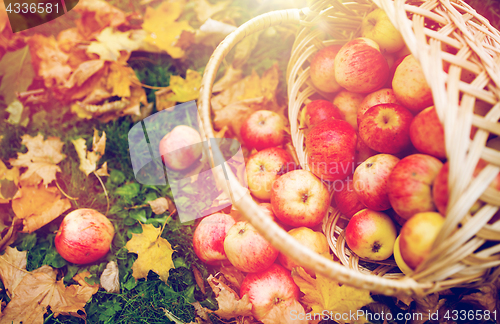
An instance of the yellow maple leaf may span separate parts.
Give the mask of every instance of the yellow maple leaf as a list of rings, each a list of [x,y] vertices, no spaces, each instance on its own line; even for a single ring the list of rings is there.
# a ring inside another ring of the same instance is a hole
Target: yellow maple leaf
[[[86,140],[82,138],[77,139],[72,141],[73,144],[80,160],[80,164],[79,169],[87,175],[95,171],[101,173],[105,170],[99,171],[104,168],[102,168],[96,171],[97,167],[97,163],[104,154],[105,153],[106,139],[106,134],[104,131],[101,137],[98,136],[98,131],[94,128],[94,135],[93,140],[92,151],[87,151]],[[107,163],[106,166],[102,166],[107,169]],[[107,175],[107,170],[106,173],[102,175]]]
[[[170,85],[171,89],[174,95],[169,99],[178,102],[185,102],[198,99],[201,84],[202,75],[196,71],[188,69],[186,73],[186,78],[184,79],[180,76],[170,76]]]
[[[183,11],[185,4],[185,0],[169,0],[162,3],[158,8],[154,9],[147,6],[142,27],[147,33],[145,41],[167,52],[173,58],[179,58],[183,57],[185,53],[184,50],[176,46],[178,39],[183,31],[194,31],[187,21],[176,21]]]
[[[163,228],[157,228],[150,224],[142,224],[143,233],[137,234],[133,233],[131,239],[127,242],[126,247],[130,253],[135,253],[139,256],[132,266],[133,274],[134,279],[147,278],[148,272],[151,270],[158,274],[161,280],[167,283],[170,269],[174,268],[174,264],[172,260],[172,255],[174,251],[168,241],[160,236]]]
[[[139,48],[143,40],[144,34],[141,38],[131,39],[135,34],[131,31],[122,32],[113,30],[113,27],[107,27],[96,37],[97,41],[92,41],[87,49],[87,53],[96,53],[102,60],[117,61],[121,55],[120,51],[126,51],[128,56],[133,51]]]
[[[12,166],[25,167],[29,168],[20,177],[21,182],[31,185],[36,185],[43,181],[43,184],[46,186],[56,178],[56,173],[61,171],[60,167],[56,165],[61,162],[65,157],[61,152],[63,145],[64,145],[58,137],[49,137],[46,141],[40,133],[35,137],[26,134],[22,136],[22,144],[26,146],[29,152],[25,153],[18,153],[18,158],[9,160]]]
[[[346,285],[341,285],[337,282],[325,277],[320,274],[316,274],[316,279],[312,278],[302,267],[297,267],[292,270],[292,276],[295,282],[304,294],[302,302],[312,308],[312,314],[320,317],[323,312],[327,311],[331,314],[345,314],[356,313],[357,310],[373,301],[368,290],[359,289]]]
[[[130,89],[134,80],[137,78],[133,69],[129,67],[113,62],[110,66],[110,71],[107,80],[107,88],[111,90],[111,96],[127,97],[131,97],[131,91]]]
[[[255,71],[252,71],[252,74],[244,80],[244,93],[237,99],[241,100],[262,97],[266,99],[271,101],[275,99],[275,95],[276,91],[279,81],[279,68],[276,62],[272,67],[264,72],[261,79]]]

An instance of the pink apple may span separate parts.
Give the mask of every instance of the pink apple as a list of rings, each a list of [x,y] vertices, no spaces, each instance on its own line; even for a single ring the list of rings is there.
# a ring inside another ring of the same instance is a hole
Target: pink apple
[[[228,263],[228,260],[224,251],[224,240],[228,231],[237,222],[229,215],[220,213],[216,213],[205,217],[200,221],[193,234],[193,250],[200,259],[202,261],[208,264],[215,265],[223,263]]]
[[[439,119],[434,106],[432,106],[423,110],[415,116],[410,126],[410,138],[413,145],[419,152],[431,155],[439,159],[446,159],[446,153],[444,135],[444,129],[442,124]]]
[[[247,161],[246,168],[246,172],[248,187],[252,195],[259,199],[265,200],[269,200],[271,189],[273,182],[289,169],[294,169],[293,159],[286,150],[275,147],[270,147],[262,150],[250,156]]]
[[[423,154],[412,154],[400,160],[393,169],[389,177],[387,186],[389,199],[391,205],[397,214],[406,219],[408,219],[416,213],[436,210],[431,191],[433,182],[443,165],[441,161],[432,156]]]
[[[303,170],[294,170],[283,175],[274,182],[271,193],[271,203],[274,213],[279,220],[286,224],[296,227],[304,226],[309,227],[314,227],[320,223],[328,211],[330,204],[330,195],[325,185],[309,171]]]
[[[357,112],[357,122],[359,126],[361,118],[368,109],[379,104],[392,103],[396,104],[398,103],[393,90],[388,88],[384,88],[379,90],[378,90],[367,95],[362,101],[359,105]]]
[[[240,292],[240,298],[247,294],[252,305],[252,313],[257,320],[261,320],[275,307],[289,306],[293,302],[298,301],[300,291],[298,286],[295,283],[291,275],[290,271],[277,264],[273,264],[267,269],[258,273],[251,273],[246,276],[241,285]]]
[[[363,209],[357,213],[350,219],[348,224],[344,231],[345,239],[348,246],[359,257],[378,261],[388,259],[393,253],[393,249],[397,234],[397,230],[395,225],[391,218],[384,213],[367,209]]]
[[[356,38],[345,44],[336,55],[334,65],[335,77],[339,85],[343,87],[349,91],[361,93],[369,93],[380,89],[386,82],[389,72],[389,67],[387,62],[381,53],[378,44],[374,41],[368,38]]]
[[[354,171],[354,160],[356,147],[357,137],[356,133],[351,125],[345,121],[332,119],[316,125],[309,133],[305,140],[307,157],[307,163],[311,171],[318,177],[323,180],[333,181],[344,179]]]
[[[322,49],[316,53],[311,61],[310,66],[310,75],[313,85],[321,91],[329,93],[335,92],[341,89],[335,78],[334,67],[334,61],[335,57],[342,46],[340,45],[332,45],[326,47]]]
[[[382,211],[391,208],[387,192],[387,181],[394,167],[401,159],[389,154],[379,154],[369,158],[357,167],[353,176],[354,188],[359,199],[367,208],[377,211]]]
[[[346,90],[342,90],[334,97],[333,104],[337,106],[342,114],[342,118],[350,124],[356,130],[358,130],[357,114],[358,108],[365,97],[365,95],[360,93],[352,92]]]
[[[374,106],[367,110],[361,118],[359,129],[359,134],[362,140],[372,149],[381,153],[394,154],[402,151],[410,145],[409,129],[413,116],[408,110],[397,104],[389,103],[387,104],[381,104]]]
[[[184,125],[178,125],[162,138],[159,144],[159,151],[163,161],[166,166],[174,170],[184,170],[190,166],[201,157],[202,151],[202,141],[199,133],[191,127]]]
[[[245,272],[258,272],[267,269],[277,258],[279,251],[273,246],[249,223],[245,221],[240,221],[233,225],[229,230],[224,240],[224,250],[228,259],[233,266],[239,270]]]
[[[323,121],[331,118],[338,119],[343,119],[342,113],[340,112],[339,108],[330,102],[325,100],[314,100],[305,106],[306,114],[305,123],[309,129],[310,128]]]
[[[340,212],[347,217],[350,218],[356,213],[361,210],[367,208],[360,200],[354,189],[353,181],[351,177],[348,177],[342,181],[338,181],[334,182],[334,192],[333,196],[337,207]]]
[[[251,149],[255,148],[259,151],[269,147],[273,147],[281,145],[284,140],[284,131],[285,127],[283,119],[278,113],[267,110],[260,110],[253,113],[243,122],[240,133],[243,143],[247,148]]]
[[[413,55],[407,55],[396,68],[392,83],[392,87],[399,102],[414,114],[416,114],[426,108],[433,105],[432,91],[426,80],[419,62],[415,59]]]

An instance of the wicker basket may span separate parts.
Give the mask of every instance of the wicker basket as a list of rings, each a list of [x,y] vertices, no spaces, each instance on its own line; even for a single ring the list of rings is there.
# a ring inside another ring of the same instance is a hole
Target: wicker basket
[[[236,208],[278,249],[301,264],[307,264],[318,272],[345,284],[387,295],[403,294],[421,296],[456,286],[471,286],[492,280],[500,274],[500,221],[492,221],[493,216],[499,211],[500,192],[487,187],[500,171],[500,151],[485,145],[489,138],[500,135],[500,33],[463,1],[451,0],[406,1],[402,0],[361,0],[343,3],[339,0],[314,0],[309,8],[278,11],[265,14],[250,20],[227,37],[216,49],[205,70],[198,105],[201,118],[202,136],[206,139],[214,137],[210,106],[211,91],[219,65],[230,50],[247,35],[274,25],[288,23],[301,25],[292,50],[287,73],[290,124],[293,144],[302,167],[308,169],[304,147],[304,135],[297,124],[300,112],[313,94],[323,95],[310,82],[308,65],[315,53],[323,47],[333,44],[342,44],[358,36],[362,17],[377,6],[385,10],[393,23],[400,31],[409,50],[420,62],[433,93],[434,104],[445,129],[446,147],[450,167],[449,182],[450,190],[449,205],[444,226],[436,241],[431,256],[409,277],[393,271],[394,263],[371,264],[350,253],[343,240],[342,229],[337,224],[342,215],[332,207],[323,224],[323,228],[333,252],[341,262],[330,261],[301,245],[264,214],[231,172],[225,176],[221,169],[215,170],[213,175],[221,182],[228,181],[227,189],[241,199],[235,202]],[[473,180],[471,176],[480,157],[488,162],[488,166]],[[491,106],[485,116],[474,114],[474,105],[480,101]],[[477,77],[470,83],[460,81],[461,69],[471,71]],[[483,205],[472,217],[468,211],[479,199]],[[222,156],[218,147],[210,147],[215,160]],[[478,128],[473,140],[468,137],[472,125]],[[448,74],[443,71],[443,64],[449,64]]]

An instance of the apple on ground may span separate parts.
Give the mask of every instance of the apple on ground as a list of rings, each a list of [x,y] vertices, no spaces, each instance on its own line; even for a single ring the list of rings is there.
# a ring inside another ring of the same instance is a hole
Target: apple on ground
[[[369,158],[357,167],[353,175],[354,188],[359,200],[369,209],[377,211],[382,211],[391,208],[391,206],[387,192],[387,181],[393,169],[400,159],[391,154],[378,154]]]
[[[357,136],[355,130],[347,121],[332,119],[324,121],[317,125],[311,130],[306,138],[307,163],[312,173],[321,179],[330,181],[341,180],[354,172],[355,164],[354,160],[356,151]]]
[[[259,199],[265,200],[269,200],[271,189],[273,182],[289,169],[294,169],[294,163],[292,158],[286,150],[276,147],[271,147],[259,151],[248,158],[245,171],[246,172],[248,187],[252,195]]]
[[[283,118],[278,113],[268,110],[258,110],[250,115],[243,123],[240,131],[240,135],[245,146],[251,150],[254,148],[259,151],[269,147],[273,147],[281,145],[284,140],[284,134],[285,126]]]
[[[288,234],[298,241],[300,244],[309,248],[313,251],[319,254],[325,254],[329,253],[329,246],[326,238],[323,233],[314,231],[307,227],[299,227],[288,230]],[[297,263],[291,258],[280,252],[278,259],[282,266],[289,270],[292,270],[292,268],[300,266],[304,268],[306,272],[310,274],[311,276],[315,276],[315,272],[313,270],[309,269],[307,264],[302,265]]]
[[[202,262],[213,265],[229,262],[224,250],[224,241],[228,231],[237,222],[230,215],[221,213],[216,213],[205,217],[200,221],[193,234],[193,250]]]
[[[422,212],[414,215],[408,219],[401,229],[399,236],[400,236],[399,248],[403,260],[413,271],[429,256],[433,244],[444,223],[445,219],[440,213],[434,212]]]
[[[372,149],[381,153],[394,154],[402,151],[410,145],[409,129],[413,116],[407,109],[400,105],[392,103],[387,103],[374,106],[370,108],[362,115],[359,127],[359,134],[362,140]]]
[[[224,250],[228,259],[233,266],[239,270],[245,272],[257,272],[265,270],[273,264],[278,257],[279,251],[273,246],[249,223],[245,221],[240,221],[233,225],[229,230],[224,240]]]
[[[175,170],[184,170],[190,166],[202,156],[202,141],[199,132],[191,127],[184,125],[179,125],[174,128],[160,140],[159,149],[160,154],[165,165],[169,168]]]
[[[274,264],[262,272],[248,274],[244,279],[241,285],[240,292],[240,298],[244,298],[242,297],[247,294],[252,305],[252,313],[257,320],[261,320],[265,318],[268,313],[276,307],[290,306],[293,302],[298,301],[300,289],[295,283],[291,275],[290,271],[277,264]]]
[[[305,123],[308,128],[311,128],[317,124],[323,121],[331,118],[338,119],[343,119],[343,115],[337,106],[326,100],[314,100],[305,106]]]
[[[364,209],[357,213],[350,219],[348,224],[344,231],[345,239],[348,246],[355,254],[362,258],[377,261],[384,260],[392,256],[394,244],[397,236],[397,230],[395,225],[391,218],[382,212]]]
[[[338,181],[334,182],[334,192],[333,196],[337,207],[340,212],[347,217],[350,218],[359,211],[367,207],[360,201],[358,196],[354,188],[352,177],[348,177],[342,181]]]
[[[357,124],[360,125],[361,118],[368,109],[379,104],[392,103],[396,104],[398,103],[393,90],[388,88],[383,88],[367,95],[361,102],[358,106],[357,114],[356,119],[357,117]]]
[[[356,130],[358,130],[357,116],[358,108],[361,104],[366,95],[362,94],[345,90],[341,90],[335,97],[333,101],[333,104],[338,107],[342,115],[342,119],[346,121]]]
[[[328,211],[330,204],[330,195],[328,190],[322,182],[310,172],[306,170],[294,170],[283,175],[275,181],[271,191],[271,203],[275,216],[283,223],[296,227],[304,226],[309,227],[314,227],[320,223]]]
[[[436,209],[432,195],[432,185],[436,177],[443,165],[441,161],[432,156],[424,154],[412,154],[400,160],[393,169],[388,179],[387,190],[390,202],[395,212],[403,218],[408,219],[415,214],[420,212],[435,211]]]
[[[358,165],[365,161],[365,160],[371,156],[378,154],[378,152],[372,149],[367,145],[363,141],[359,135],[358,134],[357,139],[355,155],[355,159],[356,165]]]
[[[413,271],[406,263],[403,259],[401,255],[400,248],[400,236],[398,235],[395,242],[394,247],[393,254],[396,264],[403,274],[408,275],[412,275]]]
[[[352,92],[365,93],[369,93],[378,90],[386,83],[389,73],[389,67],[386,60],[380,51],[377,43],[369,38],[362,37],[351,40],[340,49],[335,58],[334,67],[335,77],[339,85]]]
[[[108,253],[115,233],[114,226],[108,218],[99,212],[93,209],[82,208],[72,211],[65,216],[56,234],[54,241],[57,252],[67,261],[76,264],[87,264],[97,261]]]
[[[397,99],[400,103],[414,114],[416,114],[426,108],[433,105],[432,91],[426,80],[420,64],[413,55],[407,55],[396,68],[392,83],[392,87]]]
[[[400,33],[391,22],[384,10],[377,8],[364,17],[361,24],[361,33],[362,37],[366,37],[375,41],[379,45],[381,53],[382,52],[394,53],[402,49],[406,45]]]
[[[413,145],[419,152],[431,155],[439,159],[446,159],[446,154],[444,134],[444,129],[442,124],[439,119],[434,106],[431,106],[418,113],[414,118],[410,126],[410,138]]]
[[[313,85],[321,91],[328,93],[338,92],[341,88],[337,82],[335,78],[334,67],[334,63],[335,57],[342,46],[340,45],[331,45],[322,49],[316,53],[311,61],[310,66],[310,75]]]

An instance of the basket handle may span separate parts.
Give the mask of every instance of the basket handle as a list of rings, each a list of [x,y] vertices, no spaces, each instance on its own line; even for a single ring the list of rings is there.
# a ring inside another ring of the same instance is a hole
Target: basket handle
[[[283,253],[300,263],[309,265],[319,273],[329,278],[348,285],[378,293],[389,295],[399,294],[412,296],[419,295],[425,295],[424,291],[429,289],[434,285],[430,283],[418,283],[412,279],[407,277],[401,280],[393,280],[353,271],[338,263],[330,260],[302,245],[292,251],[287,248],[293,245],[294,239],[262,211],[250,195],[247,189],[242,186],[228,167],[226,172],[221,168],[212,168],[216,183],[226,183],[227,185],[222,186],[229,197],[243,197],[233,203],[240,212],[269,242]],[[237,43],[250,34],[267,28],[285,23],[299,23],[301,15],[309,13],[309,8],[274,11],[255,17],[239,27],[222,41],[215,50],[208,63],[203,76],[198,103],[198,108],[201,126],[200,130],[203,140],[207,142],[213,157],[213,161],[225,161],[218,145],[211,145],[209,138],[214,138],[214,134],[211,117],[210,103],[212,88],[219,66],[227,54]],[[271,237],[269,230],[277,235]]]

